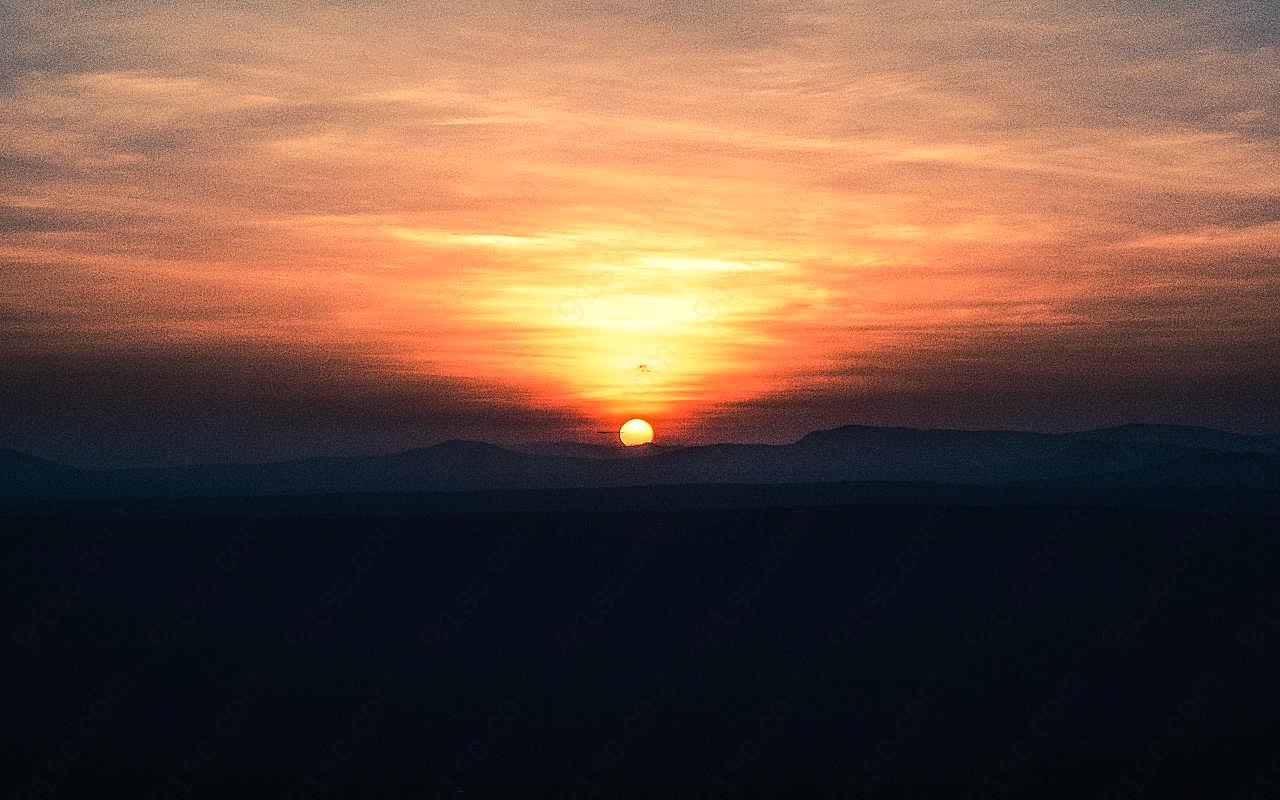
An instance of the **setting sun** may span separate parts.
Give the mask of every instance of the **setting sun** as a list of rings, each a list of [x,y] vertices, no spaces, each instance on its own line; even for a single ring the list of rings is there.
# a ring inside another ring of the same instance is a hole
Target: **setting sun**
[[[627,446],[636,446],[651,443],[654,436],[653,428],[648,422],[642,419],[635,418],[629,420],[622,425],[619,432],[619,437],[622,443]]]

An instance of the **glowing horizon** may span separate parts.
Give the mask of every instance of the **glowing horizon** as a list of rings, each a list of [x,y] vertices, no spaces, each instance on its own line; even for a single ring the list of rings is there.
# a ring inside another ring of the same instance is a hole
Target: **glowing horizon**
[[[387,385],[456,410],[455,430],[509,439],[473,407],[530,409],[547,436],[585,439],[641,416],[675,439],[720,439],[748,407],[763,439],[832,421],[887,421],[1060,426],[1156,417],[1273,430],[1280,209],[1279,57],[1273,29],[1244,2],[1218,9],[1126,13],[1124,5],[1031,3],[1012,8],[909,2],[850,7],[823,2],[628,5],[443,3],[426,13],[391,3],[358,9],[295,5],[179,10],[133,2],[22,18],[23,44],[4,65],[0,121],[6,177],[0,196],[1,255],[10,277],[0,307],[11,329],[5,358],[84,361],[86,354],[151,354],[189,370],[190,353],[260,353],[340,363],[331,380]],[[1068,410],[1055,417],[1032,406],[1056,390]],[[1087,381],[1106,399],[1093,409]]]

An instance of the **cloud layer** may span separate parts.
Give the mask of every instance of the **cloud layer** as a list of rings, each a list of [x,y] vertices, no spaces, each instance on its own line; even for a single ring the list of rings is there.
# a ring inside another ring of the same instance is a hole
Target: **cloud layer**
[[[76,450],[54,423],[39,429],[33,416],[100,397],[105,408],[128,380],[84,379],[73,404],[52,391],[113,352],[173,388],[137,396],[137,419],[118,407],[107,416],[140,435],[135,461],[168,453],[180,427],[147,433],[155,409],[194,408],[206,363],[252,407],[274,369],[342,352],[334,383],[421,397],[415,423],[390,433],[354,408],[347,422],[374,446],[457,431],[494,438],[588,437],[637,414],[679,438],[780,438],[805,422],[908,421],[915,424],[1068,427],[1143,418],[1275,431],[1280,295],[1280,34],[1266,2],[1189,3],[751,2],[649,2],[341,4],[8,4],[0,34],[0,319],[8,377],[0,407],[6,437],[44,452]],[[439,414],[440,391],[470,415]],[[225,352],[257,354],[232,365]]]

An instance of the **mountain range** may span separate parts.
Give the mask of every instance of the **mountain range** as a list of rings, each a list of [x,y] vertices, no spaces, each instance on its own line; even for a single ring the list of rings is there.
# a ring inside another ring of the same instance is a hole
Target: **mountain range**
[[[991,487],[1053,488],[1182,487],[1275,490],[1280,486],[1280,436],[1238,434],[1197,427],[1158,425],[1127,425],[1105,429],[1068,433],[948,430],[855,426],[813,432],[790,444],[718,444],[706,446],[617,448],[570,442],[501,447],[476,441],[452,441],[392,454],[351,457],[329,457],[260,464],[218,464],[138,469],[92,470],[74,468],[11,450],[0,450],[0,498],[8,501],[124,497],[177,498],[399,492],[448,492],[490,490],[574,489],[640,486],[715,484],[920,483]]]

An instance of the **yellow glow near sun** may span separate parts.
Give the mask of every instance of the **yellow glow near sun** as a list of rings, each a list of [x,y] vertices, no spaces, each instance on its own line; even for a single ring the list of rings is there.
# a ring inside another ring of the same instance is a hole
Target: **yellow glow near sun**
[[[633,418],[624,423],[620,428],[619,437],[623,444],[627,446],[643,445],[652,442],[654,434],[652,426],[644,419]]]

